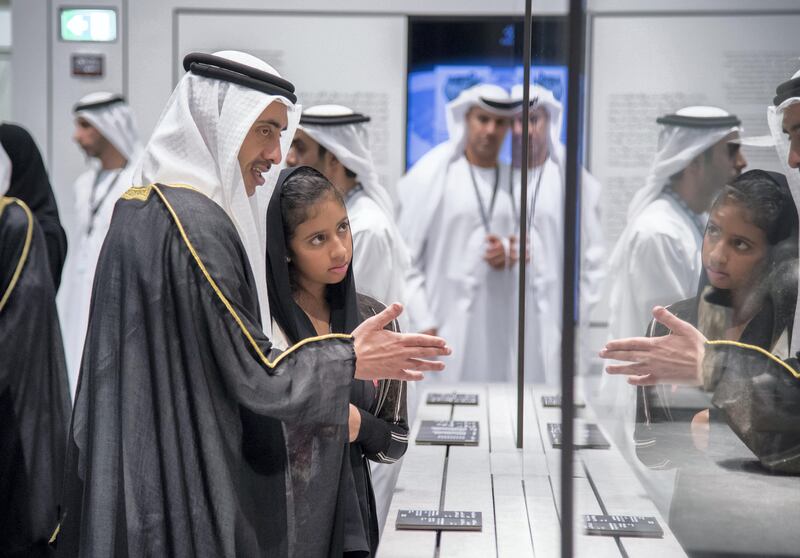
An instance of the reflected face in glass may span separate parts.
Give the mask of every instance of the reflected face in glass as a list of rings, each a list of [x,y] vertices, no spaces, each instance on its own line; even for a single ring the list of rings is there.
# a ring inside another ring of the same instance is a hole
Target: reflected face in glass
[[[712,286],[737,292],[752,288],[762,275],[768,256],[768,242],[765,231],[752,223],[750,211],[741,204],[731,200],[724,200],[712,209],[705,235],[702,250],[702,262]]]
[[[706,171],[707,183],[714,185],[716,191],[729,182],[741,174],[747,163],[741,151],[739,143],[730,143],[734,140],[738,140],[740,137],[738,132],[733,132],[714,145],[711,150],[711,154],[707,157]]]
[[[495,164],[504,139],[511,125],[511,118],[498,116],[477,106],[471,108],[466,116],[467,152],[482,162]]]
[[[87,156],[92,157],[99,157],[105,150],[109,144],[108,140],[93,126],[85,118],[79,117],[75,121],[75,127],[73,136],[73,140],[77,143]]]
[[[529,115],[529,126],[528,130],[529,140],[529,164],[532,166],[537,166],[542,164],[548,155],[548,138],[550,123],[549,115],[547,111],[544,107],[531,108]],[[514,119],[512,130],[512,160],[515,167],[519,167],[521,163],[523,123],[521,115]]]
[[[306,133],[302,130],[298,129],[296,132],[286,158],[287,165],[292,167],[299,166],[309,166],[325,175],[323,161],[319,154],[320,150],[320,145]]]
[[[282,158],[280,142],[281,132],[287,128],[288,123],[286,106],[279,102],[271,102],[258,117],[247,133],[238,154],[238,160],[248,198],[254,195],[257,187],[263,185],[265,181],[262,175],[268,171],[272,166],[281,162]]]
[[[796,169],[800,169],[800,102],[787,107],[783,113],[783,132],[787,135],[790,142],[790,147],[788,161],[789,166]]]
[[[352,239],[348,217],[345,207],[332,196],[328,195],[317,202],[309,210],[309,217],[296,227],[289,242],[289,250],[298,281],[302,285],[337,284],[345,278],[352,256]]]

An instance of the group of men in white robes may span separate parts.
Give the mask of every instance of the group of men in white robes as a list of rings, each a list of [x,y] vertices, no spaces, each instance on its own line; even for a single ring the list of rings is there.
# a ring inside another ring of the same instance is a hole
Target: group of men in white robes
[[[555,386],[559,380],[563,262],[565,161],[560,136],[562,124],[562,105],[547,88],[533,84],[530,91],[529,158],[527,213],[527,249],[524,258],[520,254],[520,169],[522,137],[521,112],[523,86],[516,86],[510,94],[496,85],[481,84],[465,90],[446,107],[449,139],[429,152],[398,183],[398,221],[413,257],[408,296],[423,298],[430,313],[418,319],[424,326],[445,336],[454,349],[448,381],[511,381],[516,375],[513,357],[516,353],[518,264],[528,265],[525,288],[526,304],[525,328],[526,380]],[[581,233],[585,245],[581,251],[582,319],[587,320],[592,307],[599,299],[604,272],[603,257],[604,251],[599,209],[600,186],[586,171],[582,175]],[[509,130],[512,134],[512,165],[501,162],[499,153]]]

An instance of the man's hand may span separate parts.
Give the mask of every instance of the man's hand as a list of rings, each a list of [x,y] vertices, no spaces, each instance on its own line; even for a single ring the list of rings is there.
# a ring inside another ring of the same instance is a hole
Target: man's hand
[[[610,341],[599,353],[600,358],[624,361],[632,364],[606,366],[606,373],[628,375],[628,384],[644,386],[664,383],[671,384],[702,385],[701,366],[705,352],[706,338],[692,325],[678,318],[663,307],[658,306],[653,309],[653,318],[672,331],[669,335],[661,337],[637,337]]]
[[[519,260],[519,240],[516,234],[509,237],[509,260],[510,264],[516,264]],[[530,249],[531,243],[529,238],[526,247],[526,255],[525,260],[526,264],[531,262],[530,253]]]
[[[519,256],[518,237],[515,235],[511,235],[509,238],[509,264],[512,265],[516,264],[519,260]]]
[[[484,255],[484,259],[492,267],[496,269],[501,269],[505,267],[506,263],[506,256],[504,247],[501,239],[498,235],[491,234],[486,235],[486,241],[487,247]]]
[[[360,431],[361,422],[361,418],[359,410],[353,404],[349,404],[349,442],[354,442],[357,438]]]
[[[439,371],[444,369],[444,362],[428,359],[432,357],[449,355],[451,351],[444,339],[422,334],[402,334],[383,329],[401,314],[403,309],[400,304],[394,303],[380,313],[362,322],[353,332],[356,361],[355,378],[360,380],[393,379],[411,381],[424,379],[423,371]]]

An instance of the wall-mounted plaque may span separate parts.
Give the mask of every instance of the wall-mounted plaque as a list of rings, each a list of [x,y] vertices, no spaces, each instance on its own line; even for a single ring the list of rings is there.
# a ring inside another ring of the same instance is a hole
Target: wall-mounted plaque
[[[71,75],[81,77],[102,77],[104,74],[104,56],[101,54],[71,54]]]

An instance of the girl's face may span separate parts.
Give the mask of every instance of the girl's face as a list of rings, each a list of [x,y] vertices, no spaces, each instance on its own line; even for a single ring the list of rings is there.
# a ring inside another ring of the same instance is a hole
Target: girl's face
[[[348,216],[345,207],[330,195],[315,203],[309,212],[309,217],[296,228],[289,244],[291,259],[301,283],[334,284],[341,282],[346,276],[352,257],[352,240]]]
[[[712,286],[737,292],[744,292],[753,288],[758,280],[762,277],[767,261],[769,248],[766,233],[760,228],[751,222],[748,210],[738,202],[723,199],[711,212],[702,247],[702,262]]]

